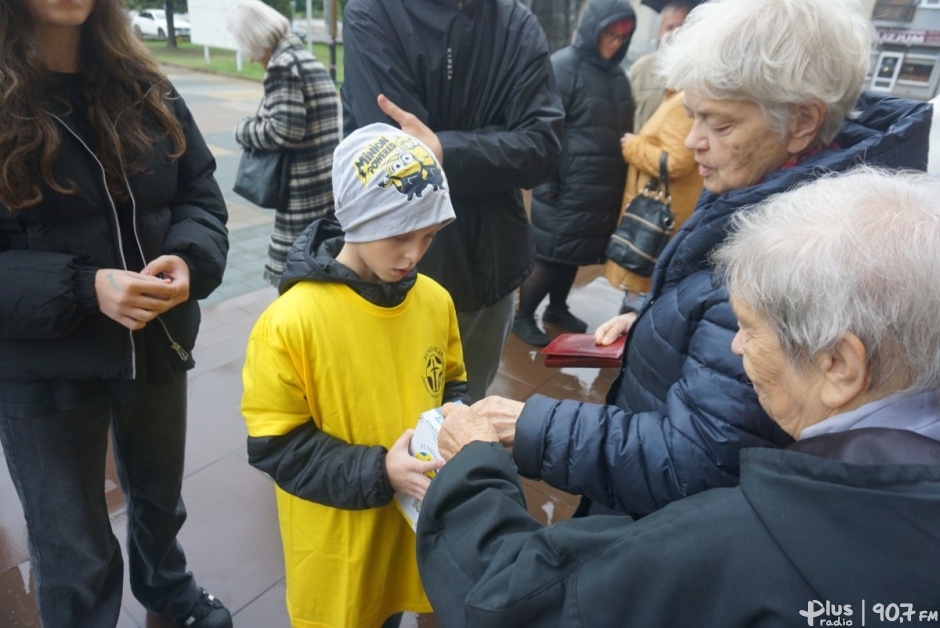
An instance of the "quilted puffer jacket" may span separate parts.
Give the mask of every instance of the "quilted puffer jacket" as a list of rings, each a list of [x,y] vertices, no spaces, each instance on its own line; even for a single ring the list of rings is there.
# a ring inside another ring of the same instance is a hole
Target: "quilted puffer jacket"
[[[168,138],[156,143],[148,157],[146,172],[129,177],[134,233],[122,235],[116,206],[106,187],[104,171],[79,128],[59,115],[63,140],[54,169],[58,180],[75,182],[77,194],[60,194],[46,187],[41,204],[12,213],[0,205],[0,381],[131,379],[136,375],[135,344],[140,341],[132,332],[99,311],[94,295],[94,272],[100,268],[126,268],[134,256],[148,262],[161,255],[174,254],[185,260],[190,269],[190,299],[159,316],[150,326],[159,325],[160,345],[178,371],[192,367],[191,355],[201,317],[197,299],[204,299],[221,283],[228,249],[226,205],[214,176],[215,161],[182,98],[172,90],[167,96],[169,106],[181,122],[188,149],[175,162],[165,158],[171,148]],[[134,242],[136,251],[125,251],[125,242]]]
[[[608,394],[606,405],[561,401],[537,395],[528,400],[518,421],[513,456],[523,476],[542,479],[556,488],[584,496],[607,507],[635,515],[645,515],[674,500],[711,488],[737,484],[740,450],[747,447],[781,447],[791,441],[765,413],[743,369],[742,360],[729,348],[738,327],[725,291],[719,284],[707,256],[724,238],[733,213],[828,171],[843,171],[858,163],[926,171],[931,104],[864,93],[857,104],[858,117],[846,122],[833,147],[821,151],[788,168],[778,170],[754,186],[720,194],[703,194],[695,211],[663,252],[653,273],[651,290],[629,334],[621,372]]]
[[[621,150],[620,139],[625,133],[633,131],[633,104],[629,81],[620,66],[630,42],[628,37],[611,59],[605,60],[599,55],[598,42],[602,31],[615,22],[627,21],[635,23],[634,13],[627,0],[591,0],[579,25],[576,43],[553,54],[552,65],[565,109],[565,126],[560,163],[550,180],[534,189],[532,200],[532,226],[538,259],[569,265],[600,264],[605,258],[605,247],[618,221],[627,169]]]

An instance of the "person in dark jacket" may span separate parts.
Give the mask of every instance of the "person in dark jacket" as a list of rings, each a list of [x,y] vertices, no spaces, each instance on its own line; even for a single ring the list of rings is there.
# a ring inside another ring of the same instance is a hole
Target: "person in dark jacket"
[[[739,211],[828,171],[843,171],[858,163],[925,170],[931,105],[880,95],[859,93],[868,69],[873,30],[869,19],[846,2],[829,0],[711,0],[697,7],[661,53],[670,89],[685,90],[685,105],[694,121],[686,143],[693,151],[706,187],[694,212],[662,253],[654,269],[650,292],[638,312],[615,318],[595,331],[600,344],[628,332],[623,366],[603,405],[533,396],[524,403],[493,397],[481,401],[478,410],[499,422],[505,444],[513,444],[513,455],[521,473],[624,514],[645,515],[672,501],[713,487],[735,485],[739,473],[738,452],[745,447],[784,447],[791,441],[763,411],[739,359],[728,347],[739,326],[723,289],[716,282],[709,254],[725,237],[729,220]]]
[[[797,442],[784,449],[752,448],[741,451],[741,485],[710,490],[674,503],[636,522],[624,517],[588,516],[544,527],[527,513],[521,484],[492,424],[466,407],[455,406],[442,427],[439,446],[447,462],[427,490],[418,527],[418,566],[441,626],[567,626],[668,628],[702,626],[732,628],[850,625],[934,625],[940,605],[940,526],[940,329],[935,322],[940,303],[940,184],[924,174],[881,172],[864,167],[848,174],[821,179],[771,199],[755,211],[737,213],[734,235],[716,252],[719,275],[724,275],[740,325],[732,345],[769,416]]]
[[[534,246],[520,192],[547,180],[557,168],[564,113],[552,73],[546,39],[539,22],[523,4],[512,0],[464,0],[454,3],[431,0],[350,0],[344,9],[344,83],[341,90],[346,134],[371,122],[394,122],[432,148],[447,173],[457,220],[442,231],[418,268],[444,286],[455,301],[472,399],[481,399],[496,374],[514,313],[514,292],[532,270]]]
[[[532,273],[521,286],[518,310],[513,321],[513,331],[529,344],[545,347],[551,339],[536,323],[534,312],[546,295],[551,298],[541,317],[571,332],[585,333],[588,325],[569,311],[567,299],[579,266],[603,263],[607,243],[617,224],[627,167],[621,153],[620,138],[633,130],[633,107],[629,81],[620,67],[636,25],[635,14],[626,0],[592,0],[585,6],[574,43],[552,55],[552,65],[565,110],[565,126],[560,164],[550,180],[533,189],[531,219],[536,248],[536,261]]]
[[[26,519],[39,618],[44,627],[115,626],[122,608],[123,564],[121,548],[112,531],[104,490],[108,429],[125,502],[131,591],[146,608],[183,626],[231,627],[231,614],[195,582],[176,537],[187,515],[181,497],[186,427],[187,375],[200,318],[197,300],[207,297],[221,282],[228,248],[226,207],[214,176],[215,162],[184,102],[130,30],[120,2],[113,0],[76,0],[64,4],[35,0],[0,2],[0,282],[0,440]]]
[[[314,220],[333,212],[333,193],[331,183],[332,155],[339,141],[339,98],[334,84],[323,64],[307,50],[300,38],[292,34],[289,20],[270,6],[259,0],[243,0],[229,17],[228,28],[248,60],[260,63],[266,70],[263,82],[264,95],[257,114],[243,119],[235,129],[235,139],[243,148],[264,151],[285,151],[289,153],[288,201],[286,207],[276,209],[263,275],[270,284],[278,286],[289,249],[295,238]]]

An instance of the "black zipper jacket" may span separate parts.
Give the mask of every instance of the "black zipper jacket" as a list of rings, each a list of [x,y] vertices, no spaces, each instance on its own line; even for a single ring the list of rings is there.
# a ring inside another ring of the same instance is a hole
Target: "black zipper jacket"
[[[0,204],[0,380],[21,381],[132,379],[136,376],[137,335],[99,311],[94,291],[94,273],[100,268],[128,268],[130,258],[142,259],[144,264],[166,253],[184,258],[190,269],[190,299],[168,311],[147,326],[159,326],[158,335],[172,365],[179,371],[194,365],[190,355],[201,319],[197,299],[205,298],[221,283],[228,247],[226,206],[214,176],[215,162],[185,103],[174,90],[167,97],[168,105],[181,122],[188,147],[180,159],[172,162],[166,155],[172,150],[168,137],[152,145],[147,171],[127,179],[132,198],[133,234],[121,234],[117,205],[108,192],[103,167],[75,122],[57,114],[62,133],[62,145],[53,169],[57,181],[72,181],[77,187],[76,194],[61,194],[44,187],[44,200],[36,206],[14,212]],[[126,251],[124,242],[132,242],[138,250]]]
[[[394,124],[378,107],[376,98],[381,92],[406,111],[415,115],[436,132],[443,148],[443,165],[449,182],[456,220],[442,230],[418,267],[450,292],[458,312],[475,311],[495,303],[519,286],[531,270],[535,248],[519,190],[534,187],[556,172],[564,114],[552,72],[546,38],[537,20],[522,3],[511,0],[350,0],[344,14],[345,81],[341,90],[346,134],[376,121]]]

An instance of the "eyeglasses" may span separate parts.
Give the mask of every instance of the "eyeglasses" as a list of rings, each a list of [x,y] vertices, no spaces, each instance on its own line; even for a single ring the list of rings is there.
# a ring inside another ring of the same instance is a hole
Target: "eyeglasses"
[[[601,32],[601,37],[610,40],[617,40],[622,44],[628,40],[629,36],[628,34],[619,34],[612,31],[605,30]]]

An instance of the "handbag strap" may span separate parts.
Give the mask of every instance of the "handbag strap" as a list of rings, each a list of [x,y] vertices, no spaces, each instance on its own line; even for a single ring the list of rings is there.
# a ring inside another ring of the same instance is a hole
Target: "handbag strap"
[[[668,153],[663,149],[660,160],[660,178],[663,188],[664,198],[668,200],[670,197],[668,173],[667,165]]]

